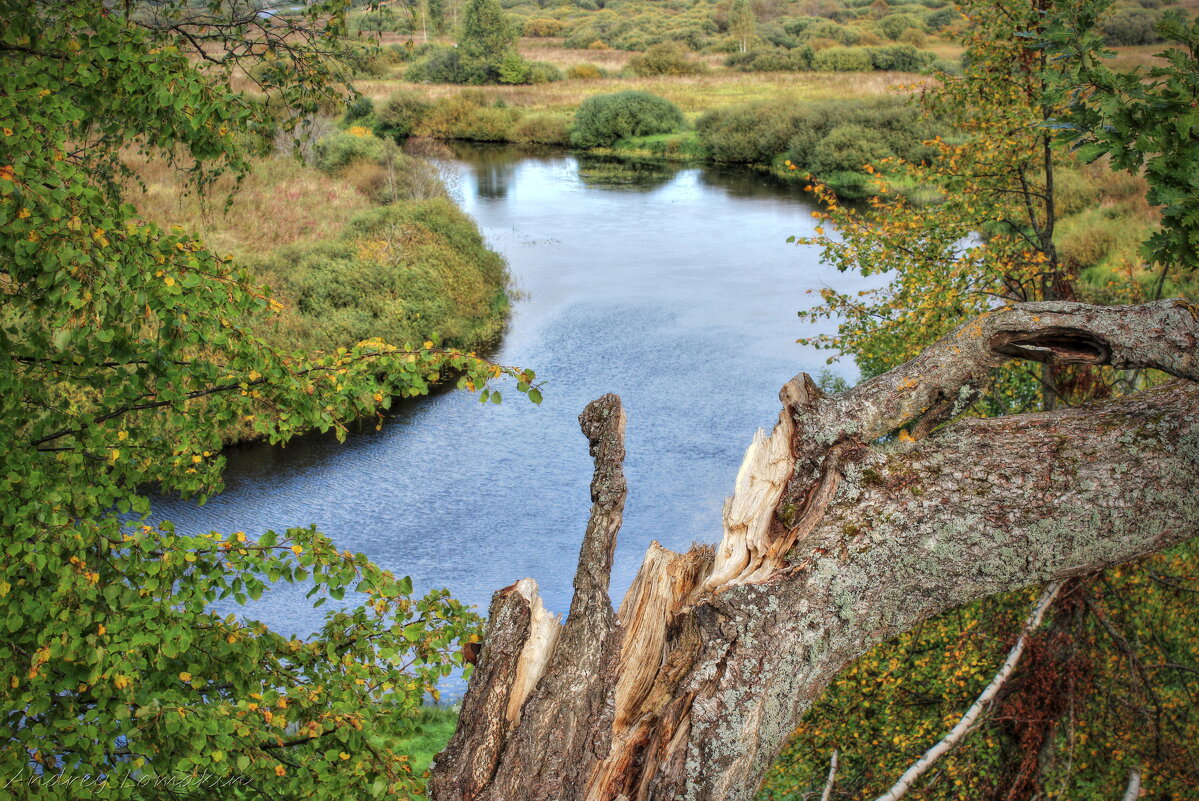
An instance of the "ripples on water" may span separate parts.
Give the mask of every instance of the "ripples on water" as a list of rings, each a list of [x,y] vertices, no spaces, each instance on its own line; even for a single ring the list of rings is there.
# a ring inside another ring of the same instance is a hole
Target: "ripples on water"
[[[651,539],[677,550],[720,539],[720,510],[755,428],[772,426],[779,411],[778,390],[795,372],[824,370],[825,354],[794,344],[797,337],[818,332],[795,316],[816,299],[805,291],[827,285],[853,291],[871,284],[819,264],[817,251],[786,244],[787,236],[811,233],[814,225],[804,193],[752,171],[619,166],[557,154],[531,156],[511,148],[460,148],[445,168],[455,197],[476,220],[491,246],[506,257],[521,295],[496,360],[533,368],[545,383],[543,404],[535,408],[509,386],[503,405],[482,405],[464,393],[446,393],[404,406],[379,432],[360,433],[341,446],[331,437],[307,436],[283,448],[245,446],[228,452],[227,490],[201,507],[165,497],[155,501],[155,517],[173,520],[184,531],[260,531],[315,524],[342,548],[363,553],[399,575],[411,575],[418,591],[443,586],[485,612],[492,591],[525,576],[536,577],[549,610],[568,608],[575,560],[589,508],[590,460],[575,418],[588,401],[609,391],[621,394],[628,414],[626,469],[630,491],[613,573],[612,594],[618,604]],[[241,611],[283,632],[305,635],[319,627],[325,609],[313,610],[302,589],[283,585]],[[460,681],[451,680],[445,690],[460,693]]]

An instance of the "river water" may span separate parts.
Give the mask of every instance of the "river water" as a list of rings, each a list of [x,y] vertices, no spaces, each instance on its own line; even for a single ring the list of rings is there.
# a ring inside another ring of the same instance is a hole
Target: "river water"
[[[618,604],[652,539],[675,550],[720,539],[720,511],[755,429],[774,425],[780,386],[798,371],[821,372],[828,354],[795,344],[795,338],[820,331],[795,315],[817,299],[810,291],[828,285],[849,291],[876,283],[820,265],[816,250],[787,244],[787,236],[812,232],[811,204],[802,191],[750,170],[613,165],[562,154],[461,146],[443,166],[454,197],[478,222],[491,247],[507,257],[519,296],[496,360],[534,369],[545,385],[540,407],[506,386],[503,405],[482,404],[466,393],[444,393],[403,406],[379,432],[359,433],[344,444],[323,436],[307,436],[284,447],[242,446],[228,452],[227,489],[202,507],[165,497],[155,501],[155,517],[173,520],[181,531],[259,532],[315,524],[342,548],[363,553],[398,575],[410,575],[418,591],[441,586],[485,612],[492,591],[523,577],[535,577],[550,611],[565,611],[589,502],[590,459],[576,417],[588,401],[610,391],[622,396],[628,415],[626,472],[630,489],[613,575],[613,597]],[[326,609],[313,610],[302,587],[275,588],[241,612],[286,634],[305,635],[317,629]],[[852,379],[852,364],[827,369]]]

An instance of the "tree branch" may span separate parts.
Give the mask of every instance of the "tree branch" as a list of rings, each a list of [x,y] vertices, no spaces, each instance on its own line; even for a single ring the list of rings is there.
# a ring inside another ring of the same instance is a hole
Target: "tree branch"
[[[1056,597],[1061,587],[1060,581],[1047,586],[1026,619],[1013,646],[995,676],[953,728],[906,771],[890,789],[875,801],[899,801],[922,775],[939,759],[954,749],[977,724],[981,717],[1017,667],[1030,636],[1039,626],[1046,611]]]
[[[743,801],[749,797],[806,709],[842,667],[872,646],[941,611],[993,594],[1095,571],[1181,542],[1199,532],[1199,384],[1178,381],[1101,404],[990,419],[958,419],[995,368],[1012,358],[1159,369],[1192,382],[1199,380],[1199,311],[1184,301],[1165,301],[1133,307],[1107,308],[1071,303],[1020,304],[983,315],[943,338],[910,362],[839,395],[827,396],[802,373],[782,388],[780,419],[771,433],[754,436],[725,509],[723,541],[678,555],[654,543],[614,620],[605,594],[620,505],[605,501],[607,487],[623,500],[624,484],[617,471],[623,416],[613,395],[590,406],[584,418],[608,421],[588,434],[596,461],[592,517],[582,549],[570,619],[555,645],[557,626],[549,617],[541,635],[525,622],[539,606],[531,579],[497,593],[489,637],[468,691],[457,734],[437,761],[429,787],[434,801]],[[918,437],[886,437],[911,423]]]

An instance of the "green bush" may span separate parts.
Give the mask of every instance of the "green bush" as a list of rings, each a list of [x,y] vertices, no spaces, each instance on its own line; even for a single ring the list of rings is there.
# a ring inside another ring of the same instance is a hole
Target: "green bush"
[[[460,56],[456,48],[437,45],[428,49],[413,62],[404,73],[405,80],[415,83],[464,83],[465,75]]]
[[[332,134],[319,140],[314,147],[315,161],[317,167],[328,172],[334,172],[357,161],[380,162],[386,154],[386,143],[372,134],[368,129],[354,127],[349,130]]]
[[[558,81],[562,79],[562,72],[554,65],[548,62],[536,61],[527,62],[529,66],[527,78],[527,83],[536,85]]]
[[[827,20],[820,19],[804,25],[798,29],[799,38],[804,42],[808,42],[818,39],[830,39],[844,46],[853,46],[859,43],[861,35],[858,30]]]
[[[350,16],[349,21],[350,31],[355,34],[362,32],[412,32],[412,25],[409,18],[398,14],[390,8],[382,7],[376,10],[368,10]]]
[[[607,72],[594,64],[585,63],[571,66],[567,71],[566,77],[570,79],[587,80],[595,80],[607,77]]]
[[[805,117],[800,118],[786,149],[786,157],[798,166],[818,172],[814,165],[831,166],[837,147],[846,151],[845,159],[849,159],[848,143],[843,135],[826,144],[825,139],[838,127],[850,127],[866,131],[870,136],[863,136],[862,154],[853,158],[860,158],[885,145],[886,153],[873,153],[874,159],[893,155],[908,161],[919,162],[930,157],[933,150],[923,143],[937,134],[937,126],[923,117],[911,104],[898,97],[885,97],[867,100],[828,100],[808,106]],[[847,169],[856,170],[873,159],[865,158]],[[817,152],[823,142],[825,148]]]
[[[846,124],[834,127],[814,146],[808,167],[817,175],[829,175],[836,172],[859,171],[866,165],[878,165],[881,161],[895,156],[880,131],[857,124]]]
[[[881,19],[877,24],[877,28],[881,34],[890,39],[897,40],[906,30],[913,29],[923,32],[927,32],[924,21],[920,15],[901,13],[899,14],[891,14]]]
[[[675,132],[683,127],[684,119],[680,110],[668,100],[641,91],[626,91],[618,93],[594,96],[583,101],[576,113],[571,138],[573,144],[580,147],[592,147],[609,146],[621,138]]]
[[[498,66],[497,77],[499,82],[505,84],[524,84],[529,83],[530,65],[520,54],[513,50],[505,54]]]
[[[375,112],[374,103],[369,97],[359,96],[348,104],[343,119],[347,125],[355,124],[362,120],[369,118]]]
[[[458,139],[478,141],[509,141],[520,113],[514,109],[487,105],[486,96],[479,90],[470,90],[436,101],[420,119],[414,132],[420,135],[446,139]]]
[[[954,6],[949,6],[930,13],[925,16],[924,21],[927,29],[934,32],[939,31],[963,18],[960,12]]]
[[[838,72],[869,71],[874,68],[868,49],[859,47],[834,47],[814,53],[812,61],[813,69],[819,71],[834,71]]]
[[[571,119],[569,114],[550,112],[538,112],[522,117],[513,127],[511,137],[513,142],[564,145],[570,144],[570,127]]]
[[[285,317],[274,336],[288,348],[322,349],[377,337],[398,345],[418,343],[437,335],[448,345],[472,349],[493,340],[501,332],[507,300],[504,290],[507,277],[503,260],[487,248],[474,223],[448,199],[441,198],[382,207],[355,217],[341,238],[331,242],[288,248],[269,256],[257,267],[296,312]]]
[[[1156,29],[1159,18],[1158,13],[1144,8],[1123,8],[1112,12],[1101,23],[1105,43],[1114,46],[1127,46],[1155,44],[1162,41]]]
[[[670,42],[653,45],[645,53],[635,56],[629,60],[627,68],[633,74],[641,77],[664,76],[684,76],[701,74],[707,71],[706,66],[690,57],[686,51],[677,43]]]
[[[385,78],[391,73],[390,61],[379,48],[362,45],[356,45],[349,48],[341,54],[341,59],[355,77],[378,78]]]
[[[803,118],[815,114],[823,121],[823,113],[816,105],[774,101],[762,102],[714,109],[700,117],[695,125],[701,142],[714,160],[720,162],[769,164],[780,154],[786,151],[789,143],[799,129],[817,124]]]
[[[809,46],[790,49],[751,50],[744,53],[734,53],[726,58],[725,65],[734,69],[746,72],[787,71],[806,71],[812,69],[812,59],[814,54]]]
[[[925,51],[921,51],[909,44],[900,44],[887,46],[867,48],[873,69],[883,71],[894,71],[919,72],[931,66],[936,60],[935,54]]]
[[[391,137],[397,140],[405,139],[413,133],[420,119],[431,107],[431,103],[412,90],[400,90],[390,95],[377,109],[375,131],[377,135]]]
[[[565,23],[555,19],[544,18],[525,20],[523,27],[523,35],[527,37],[553,37],[561,35],[566,27]]]
[[[911,161],[919,161],[930,156],[930,148],[922,143],[935,135],[936,127],[921,117],[917,110],[901,98],[888,97],[868,100],[830,100],[802,103],[791,101],[768,101],[718,109],[707,113],[699,119],[696,126],[700,141],[715,161],[772,164],[786,158],[805,171],[815,171],[823,180],[825,173],[859,169],[864,165],[893,155]]]

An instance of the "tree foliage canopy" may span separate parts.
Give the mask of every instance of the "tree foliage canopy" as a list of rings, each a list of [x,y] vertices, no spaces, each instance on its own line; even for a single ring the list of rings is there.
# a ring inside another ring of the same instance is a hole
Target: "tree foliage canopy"
[[[456,372],[460,387],[479,388],[506,373],[536,400],[531,374],[425,343],[362,341],[326,354],[286,353],[271,348],[253,332],[279,305],[232,263],[187,233],[142,219],[122,198],[123,156],[134,149],[160,155],[189,172],[198,191],[223,171],[244,172],[262,130],[290,122],[337,91],[341,2],[310,8],[300,18],[268,19],[241,2],[120,7],[94,0],[18,4],[5,0],[0,22],[0,251],[0,442],[0,549],[0,690],[4,703],[0,773],[8,777],[44,772],[42,787],[14,782],[9,791],[44,795],[47,776],[90,777],[96,797],[166,797],[204,782],[228,781],[221,797],[336,798],[406,794],[415,784],[397,745],[423,695],[461,661],[456,643],[477,634],[478,619],[440,591],[415,599],[410,580],[393,576],[310,528],[252,534],[181,531],[167,522],[150,525],[147,486],[203,498],[221,487],[220,424],[242,420],[274,443],[311,429],[345,434],[347,421],[386,410],[393,397],[425,394],[433,382]],[[260,596],[273,581],[302,582],[342,603],[307,640],[284,635],[243,616],[217,614]],[[267,98],[236,89],[251,63]],[[74,799],[80,785],[50,791]]]

